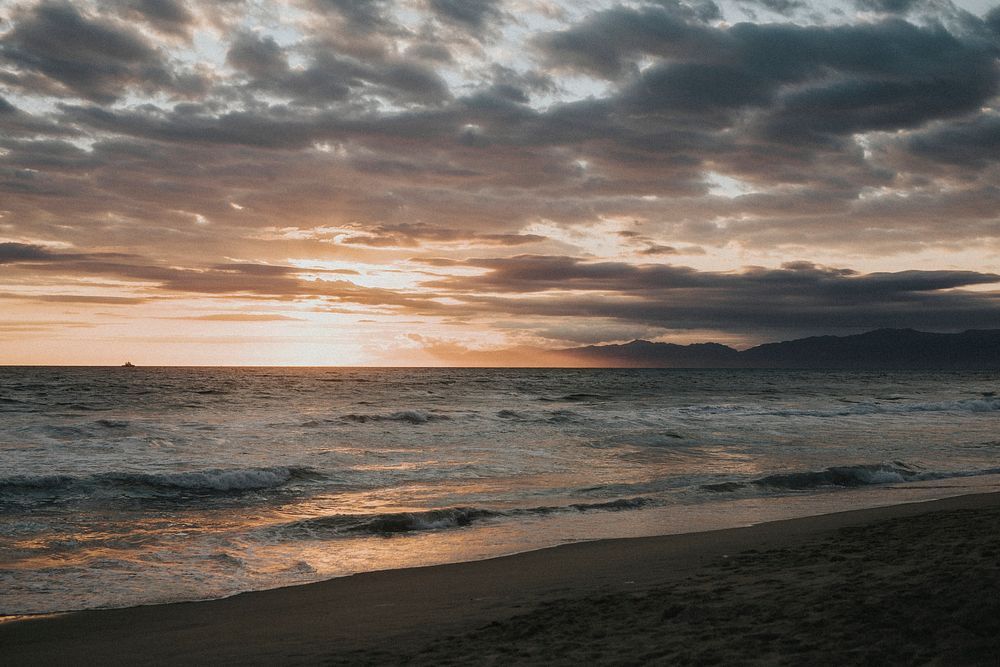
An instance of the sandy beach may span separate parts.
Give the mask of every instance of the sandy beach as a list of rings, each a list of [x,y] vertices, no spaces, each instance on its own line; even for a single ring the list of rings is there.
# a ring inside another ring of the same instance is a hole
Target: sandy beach
[[[0,644],[6,665],[113,664],[541,664],[590,662],[616,664],[998,664],[1000,652],[1000,494],[984,494],[761,524],[745,528],[671,536],[585,542],[483,561],[362,574],[309,585],[244,594],[221,600],[74,613],[0,623]]]

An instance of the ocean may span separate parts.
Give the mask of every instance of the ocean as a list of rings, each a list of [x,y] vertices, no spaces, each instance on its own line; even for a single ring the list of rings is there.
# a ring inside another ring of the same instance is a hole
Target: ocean
[[[478,559],[582,540],[685,532],[744,525],[776,519],[1000,489],[1000,380],[994,372],[873,372],[744,370],[208,368],[86,368],[0,367],[0,616],[212,598],[368,571]]]

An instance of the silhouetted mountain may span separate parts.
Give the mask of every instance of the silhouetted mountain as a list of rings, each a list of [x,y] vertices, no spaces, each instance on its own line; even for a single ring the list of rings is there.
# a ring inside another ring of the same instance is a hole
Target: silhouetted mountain
[[[602,345],[562,350],[558,352],[586,364],[628,367],[719,368],[814,368],[849,369],[1000,369],[1000,330],[972,330],[954,334],[929,333],[908,329],[881,329],[862,334],[847,336],[821,336],[767,344],[741,351],[716,343],[681,345],[638,340],[622,345]]]

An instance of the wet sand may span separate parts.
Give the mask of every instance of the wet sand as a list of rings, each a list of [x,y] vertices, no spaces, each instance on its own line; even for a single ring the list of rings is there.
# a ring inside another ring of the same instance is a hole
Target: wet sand
[[[5,665],[154,664],[580,664],[885,664],[1000,665],[1000,494],[979,494],[935,501],[774,522],[745,528],[672,536],[586,542],[477,562],[362,574],[309,585],[244,594],[222,600],[83,612],[0,624],[0,659]]]

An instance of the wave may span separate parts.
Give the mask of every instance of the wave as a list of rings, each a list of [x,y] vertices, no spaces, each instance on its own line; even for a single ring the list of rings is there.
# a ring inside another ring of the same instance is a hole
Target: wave
[[[898,462],[891,464],[841,466],[831,467],[821,471],[810,471],[773,474],[750,482],[756,486],[780,489],[801,490],[831,486],[842,487],[854,487],[910,481],[928,477],[923,477],[934,473],[922,473]]]
[[[104,428],[112,429],[127,428],[130,424],[130,422],[123,420],[100,419],[95,422],[95,424]]]
[[[988,395],[992,392],[983,392],[981,397],[944,401],[903,403],[894,398],[885,399],[888,404],[875,401],[871,402],[858,402],[841,399],[848,405],[835,409],[779,409],[763,410],[740,405],[705,405],[682,408],[682,412],[709,414],[742,414],[768,416],[787,416],[821,417],[858,416],[878,414],[900,414],[934,412],[963,412],[984,413],[1000,411],[1000,397]]]
[[[0,405],[23,405],[27,403],[26,401],[0,396]]]
[[[606,396],[599,394],[578,392],[580,393],[571,393],[556,397],[550,397],[546,396],[540,397],[536,400],[543,402],[578,402],[598,400],[607,398]]]
[[[267,529],[268,533],[283,538],[325,538],[362,534],[386,536],[420,531],[439,530],[464,527],[482,520],[546,515],[558,513],[598,511],[622,511],[636,509],[649,505],[654,501],[647,498],[625,498],[601,503],[578,503],[562,506],[547,506],[501,510],[473,507],[454,507],[412,512],[386,513],[370,515],[338,514],[299,520]]]
[[[106,472],[83,476],[61,475],[19,475],[0,478],[0,498],[28,494],[35,495],[58,496],[66,494],[79,494],[97,490],[134,491],[180,491],[194,493],[235,493],[281,487],[295,480],[319,478],[319,474],[308,468],[294,467],[270,467],[264,468],[230,469],[214,469],[198,471],[155,473]]]
[[[1000,411],[1000,398],[984,396],[979,398],[962,399],[949,401],[905,403],[895,402],[884,404],[875,402],[867,403],[857,403],[846,409],[834,411],[815,411],[818,416],[832,416],[878,414],[899,414],[929,412],[970,412],[979,413]],[[800,414],[809,415],[810,411],[795,412],[791,410],[790,415]]]
[[[308,529],[333,532],[387,534],[467,526],[475,521],[502,516],[502,513],[486,509],[458,507],[419,512],[389,513],[368,516],[360,515],[335,515],[296,522]]]
[[[413,424],[423,424],[434,421],[451,420],[450,416],[434,413],[415,410],[406,410],[385,414],[348,414],[341,417],[343,421],[358,423],[381,422],[403,422]]]
[[[580,420],[580,415],[576,412],[564,409],[546,410],[538,412],[534,411],[528,412],[509,409],[502,409],[494,413],[496,417],[503,420],[514,421],[559,424]]]
[[[994,474],[1000,474],[1000,468],[966,471],[953,471],[949,472],[920,470],[901,462],[897,461],[890,464],[836,466],[817,471],[798,471],[774,474],[746,482],[732,481],[703,485],[699,488],[705,491],[720,493],[732,492],[755,487],[767,490],[792,491],[812,490],[826,488],[848,488],[905,482],[933,480]]]

